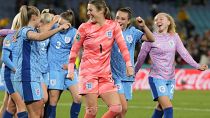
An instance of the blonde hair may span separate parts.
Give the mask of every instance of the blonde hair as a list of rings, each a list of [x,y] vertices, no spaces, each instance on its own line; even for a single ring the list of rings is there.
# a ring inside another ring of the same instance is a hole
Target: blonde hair
[[[30,20],[32,15],[34,15],[39,16],[40,14],[40,13],[39,9],[34,6],[28,6],[25,5],[21,6],[20,10],[20,14],[21,26],[27,26],[29,21]]]
[[[42,13],[41,16],[41,22],[45,24],[50,22],[50,20],[51,22],[54,16],[52,14],[48,13]]]
[[[166,32],[171,33],[173,34],[176,33],[176,25],[174,20],[172,16],[166,13],[159,13],[154,17],[157,17],[159,15],[163,15],[170,21],[170,25],[168,27],[168,31]]]
[[[11,28],[13,30],[17,30],[21,27],[20,18],[20,13],[16,14],[16,15],[13,20]]]

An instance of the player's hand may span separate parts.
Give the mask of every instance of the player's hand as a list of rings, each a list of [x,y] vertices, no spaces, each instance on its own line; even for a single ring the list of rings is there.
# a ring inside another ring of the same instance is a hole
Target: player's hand
[[[66,23],[61,25],[58,27],[62,29],[60,30],[65,30],[71,27],[71,24],[70,23]]]
[[[59,15],[55,15],[53,18],[54,23],[55,22],[59,22],[60,19],[61,21],[61,17]]]
[[[74,78],[74,72],[72,73],[68,73],[66,77],[67,78],[71,80],[75,79]]]
[[[145,21],[139,16],[137,17],[136,18],[137,24],[141,27],[143,28],[145,25]]]
[[[130,67],[126,67],[126,72],[127,76],[133,76],[134,74],[134,70],[132,66],[128,66]]]
[[[68,64],[63,64],[62,69],[64,70],[68,70]]]
[[[203,71],[208,69],[208,65],[202,64],[204,65],[202,65],[197,69]]]

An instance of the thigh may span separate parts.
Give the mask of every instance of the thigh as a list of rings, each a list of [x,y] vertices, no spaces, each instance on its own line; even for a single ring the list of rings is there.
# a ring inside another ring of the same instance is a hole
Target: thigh
[[[89,93],[84,95],[86,107],[97,107],[97,104],[98,94],[93,93]]]
[[[49,89],[50,89],[64,90],[64,81],[65,77],[64,73],[61,72],[63,71],[50,70],[50,74]]]
[[[122,84],[124,91],[124,93],[126,100],[131,100],[133,96],[132,93],[133,93],[133,89],[132,88],[133,82],[129,82],[123,81]]]
[[[64,84],[64,88],[67,89],[70,87],[78,84],[78,75],[76,69],[74,72],[74,78],[75,79],[71,80],[67,78],[66,79],[67,71],[64,72],[65,80]]]
[[[166,81],[162,79],[152,78],[154,77],[149,77],[149,83],[153,97],[153,100],[156,101],[157,101],[158,97],[163,96],[168,96],[169,97],[168,93],[168,89],[166,85]]]
[[[116,92],[112,91],[114,92],[109,92],[101,94],[100,96],[104,102],[105,102],[107,106],[116,105],[117,105],[121,104],[120,97],[119,99],[119,94],[115,91]]]
[[[168,94],[171,101],[173,98],[175,86],[175,79],[171,79],[173,80],[168,80],[167,84]]]
[[[99,89],[98,91],[99,86],[98,79],[93,77],[85,77],[79,76],[79,85],[78,83],[79,87],[79,94],[83,95],[88,94],[98,94]]]
[[[117,88],[114,84],[114,82],[112,78],[99,78],[98,83],[98,87],[99,95],[110,92],[117,92]]]
[[[22,82],[23,96],[25,102],[39,101],[40,100],[43,98],[43,93],[42,89],[41,82],[24,82],[26,81]]]

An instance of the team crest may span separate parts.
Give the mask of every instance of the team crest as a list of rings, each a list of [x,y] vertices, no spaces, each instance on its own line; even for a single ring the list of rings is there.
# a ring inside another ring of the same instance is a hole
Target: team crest
[[[166,90],[164,86],[160,86],[159,89],[159,90],[161,93],[165,93]]]
[[[110,30],[106,32],[106,36],[109,38],[112,38],[113,35],[111,30]]]
[[[168,42],[170,47],[173,48],[175,45],[174,41],[172,40],[171,40]]]
[[[11,44],[10,40],[5,40],[4,43],[5,46],[9,47]]]
[[[88,90],[92,89],[92,82],[91,84],[90,82],[86,84],[86,89],[90,89]]]
[[[40,90],[41,89],[37,88],[35,90],[36,95],[39,96],[40,96]]]
[[[64,41],[65,39],[65,43],[70,43],[71,38],[69,37],[65,37]]]
[[[130,43],[134,42],[133,41],[132,35],[126,35],[126,40]]]
[[[50,85],[55,86],[56,84],[56,80],[50,80]]]

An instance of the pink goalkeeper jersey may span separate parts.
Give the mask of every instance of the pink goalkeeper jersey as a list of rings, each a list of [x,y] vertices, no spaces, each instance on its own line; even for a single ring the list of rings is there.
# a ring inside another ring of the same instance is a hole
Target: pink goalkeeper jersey
[[[110,20],[106,20],[104,25],[103,26],[99,26],[90,22],[88,22],[81,24],[77,32],[73,46],[70,53],[69,65],[68,68],[69,72],[74,72],[74,63],[79,50],[82,45],[83,49],[83,54],[80,65],[79,70],[79,75],[83,77],[111,77],[110,59],[111,51],[114,41],[116,40],[127,66],[132,66],[130,59],[129,53],[125,42],[124,41],[121,29],[118,23],[114,21]]]
[[[152,63],[150,73],[149,75],[156,78],[163,79],[174,79],[175,77],[175,66],[174,64],[175,60],[175,56],[176,50],[180,55],[186,62],[192,66],[197,69],[200,65],[196,62],[194,60],[188,52],[184,46],[178,34],[171,35],[169,34],[160,34],[154,33],[155,41],[156,42],[144,42],[142,45],[137,61],[135,66],[135,70],[136,74],[137,72],[141,67],[148,53],[149,53]]]

